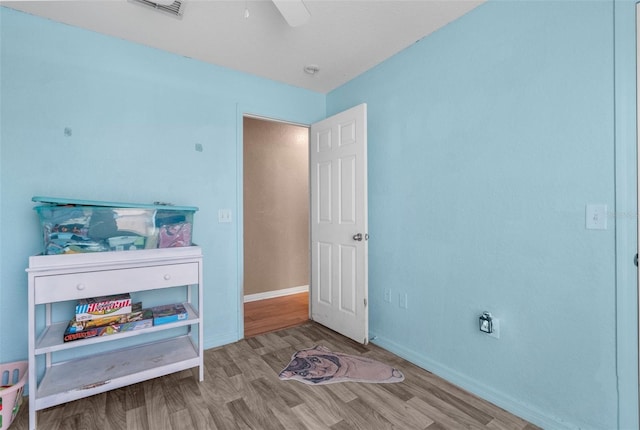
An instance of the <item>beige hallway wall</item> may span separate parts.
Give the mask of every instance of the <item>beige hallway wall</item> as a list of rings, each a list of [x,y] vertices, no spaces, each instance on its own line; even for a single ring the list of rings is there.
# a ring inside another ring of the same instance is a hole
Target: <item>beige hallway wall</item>
[[[243,125],[244,141],[243,155],[244,159],[243,177],[244,185],[244,295],[249,295],[302,286],[309,284],[309,197],[308,164],[308,128],[294,125],[245,117]]]

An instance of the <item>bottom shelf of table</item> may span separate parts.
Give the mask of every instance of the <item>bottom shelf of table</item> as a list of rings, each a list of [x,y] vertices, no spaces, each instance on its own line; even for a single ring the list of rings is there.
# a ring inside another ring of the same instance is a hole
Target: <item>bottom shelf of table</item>
[[[47,370],[37,389],[35,410],[39,410],[92,395],[194,367],[202,366],[202,358],[189,335],[186,335],[152,343],[85,357],[54,364]]]

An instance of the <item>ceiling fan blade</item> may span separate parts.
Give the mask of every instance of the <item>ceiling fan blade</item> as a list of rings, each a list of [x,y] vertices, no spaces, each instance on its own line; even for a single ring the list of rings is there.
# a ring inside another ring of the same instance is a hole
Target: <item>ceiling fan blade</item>
[[[302,0],[272,0],[284,18],[291,27],[296,27],[304,24],[310,19],[310,14]]]

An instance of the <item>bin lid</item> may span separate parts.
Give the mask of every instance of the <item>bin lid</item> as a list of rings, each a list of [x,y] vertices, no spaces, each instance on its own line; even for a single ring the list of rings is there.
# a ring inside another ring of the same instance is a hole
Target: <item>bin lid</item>
[[[164,203],[147,204],[99,201],[90,200],[74,199],[51,197],[35,196],[31,198],[33,202],[56,205],[68,205],[91,206],[105,207],[126,208],[156,209],[182,211],[197,211],[199,207],[185,206],[175,206],[170,204]]]

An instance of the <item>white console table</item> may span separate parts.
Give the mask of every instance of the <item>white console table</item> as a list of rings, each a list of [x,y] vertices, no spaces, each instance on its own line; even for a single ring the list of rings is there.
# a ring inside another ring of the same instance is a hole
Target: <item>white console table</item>
[[[29,420],[31,429],[36,430],[36,414],[39,410],[186,369],[199,367],[199,381],[204,379],[202,309],[203,298],[202,255],[200,247],[192,247],[59,255],[40,255],[30,257],[28,273]],[[183,302],[189,315],[187,320],[100,337],[64,342],[63,334],[72,316],[54,322],[52,307],[54,303],[114,294],[141,292],[175,287],[184,292]],[[82,354],[82,347],[108,342],[103,353]],[[169,333],[160,340],[156,336],[147,341],[144,336],[178,327],[186,327],[174,335]],[[77,358],[56,361],[56,353],[77,348]],[[141,341],[133,345],[118,347],[117,342],[134,336]],[[39,308],[44,310],[44,326],[36,320]],[[44,363],[44,376],[38,377],[38,363]]]

